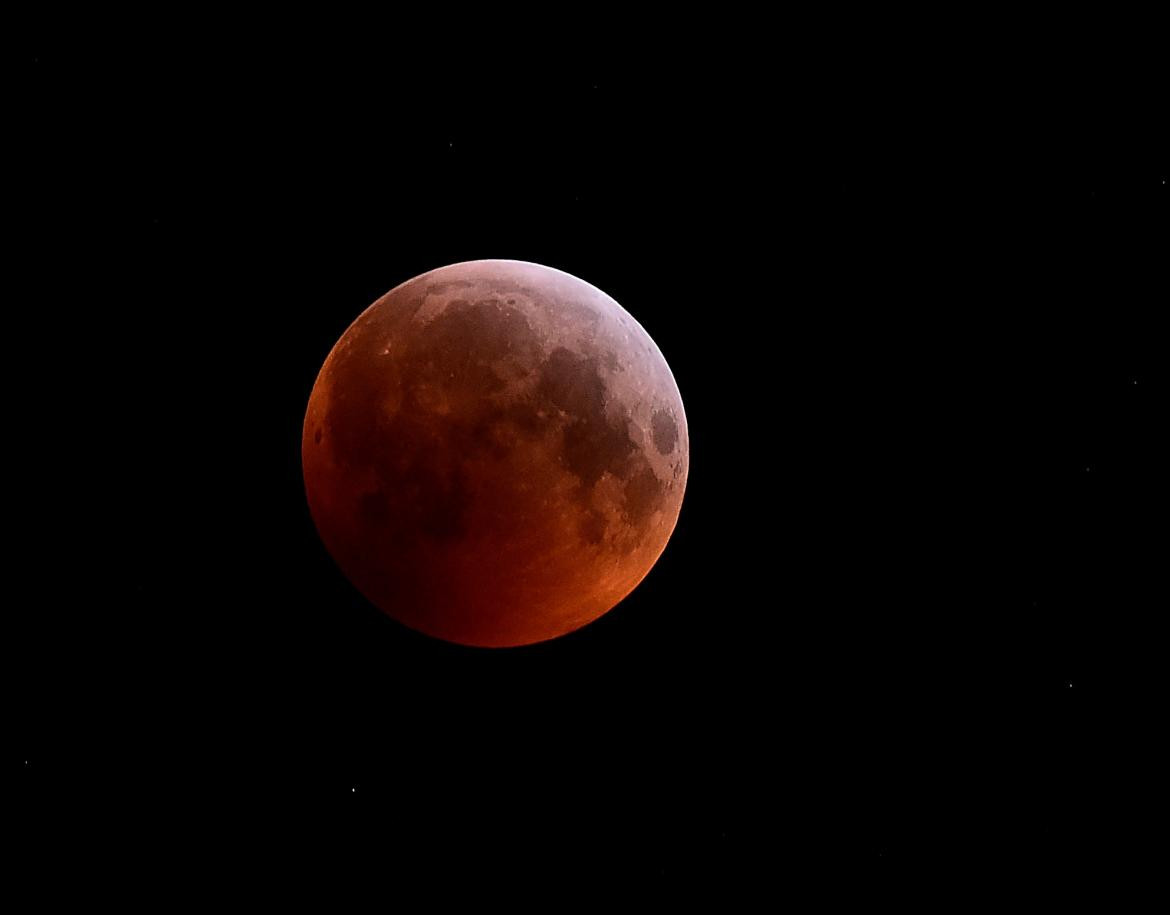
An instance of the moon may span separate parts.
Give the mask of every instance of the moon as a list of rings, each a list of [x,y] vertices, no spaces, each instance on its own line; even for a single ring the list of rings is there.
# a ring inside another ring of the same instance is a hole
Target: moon
[[[643,328],[614,299],[579,278],[549,267],[519,261],[481,260],[433,269],[389,291],[358,316],[330,352],[312,388],[303,426],[302,463],[309,510],[324,545],[351,583],[386,615],[429,636],[466,645],[500,648],[542,642],[576,630],[609,611],[641,582],[662,554],[677,523],[689,470],[689,437],[679,389],[661,352]]]

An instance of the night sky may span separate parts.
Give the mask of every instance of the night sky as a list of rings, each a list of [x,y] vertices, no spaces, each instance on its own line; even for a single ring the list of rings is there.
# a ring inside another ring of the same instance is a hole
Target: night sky
[[[785,40],[784,53],[698,26],[655,41],[600,24],[557,46],[519,35],[326,34],[303,22],[161,29],[149,41],[25,29],[9,54],[9,270],[7,378],[11,495],[7,658],[14,866],[37,886],[158,892],[160,900],[329,873],[381,885],[387,905],[407,883],[445,892],[546,884],[559,900],[600,888],[633,888],[735,911],[739,900],[882,899],[930,882],[953,894],[1001,875],[1025,874],[1042,893],[1132,884],[1157,859],[1150,829],[1164,670],[1164,514],[1155,511],[1155,446],[1166,426],[1167,121],[1149,56],[1135,50],[1120,67],[943,49],[914,56]],[[404,629],[367,604],[332,564],[309,519],[299,467],[303,411],[322,359],[355,316],[389,288],[442,264],[481,258],[533,260],[577,275],[615,297],[657,341],[681,389],[691,436],[691,474],[678,528],[643,585],[599,622],[555,642],[495,652],[445,644]]]

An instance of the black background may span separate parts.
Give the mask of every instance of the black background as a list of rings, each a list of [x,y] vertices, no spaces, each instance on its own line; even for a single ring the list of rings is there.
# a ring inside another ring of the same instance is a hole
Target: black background
[[[29,27],[9,60],[13,286],[7,316],[14,637],[6,642],[17,731],[14,794],[22,861],[83,889],[93,880],[192,891],[342,869],[395,891],[420,877],[436,890],[549,883],[570,895],[604,884],[726,899],[805,892],[875,894],[945,876],[952,892],[1017,873],[1047,888],[1130,881],[1151,863],[1158,677],[1154,441],[1163,420],[1167,138],[1151,57],[1134,48],[1120,68],[1076,49],[1058,61],[996,44],[962,52],[949,40],[928,51],[750,37],[753,27],[643,32],[560,23],[557,42],[511,29],[452,37],[405,23],[336,35],[311,23],[111,29],[110,39]],[[644,325],[670,362],[687,408],[693,460],[681,519],[663,558],[636,592],[596,624],[553,642],[515,650],[476,650],[434,642],[381,617],[342,578],[317,539],[304,500],[298,453],[304,407],[321,361],[355,315],[391,287],[441,264],[486,257],[526,259],[572,272],[612,294]]]

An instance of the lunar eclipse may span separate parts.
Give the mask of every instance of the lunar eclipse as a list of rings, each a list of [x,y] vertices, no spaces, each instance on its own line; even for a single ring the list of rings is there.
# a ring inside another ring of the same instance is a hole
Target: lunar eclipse
[[[318,532],[336,563],[357,589],[388,616],[430,636],[471,646],[506,647],[545,641],[578,629],[609,611],[641,582],[661,555],[676,524],[688,475],[689,441],[681,396],[662,353],[644,330],[616,301],[590,284],[553,268],[518,261],[484,260],[443,267],[414,278],[379,298],[354,321],[329,354],[313,386],[303,426],[302,459],[307,500]]]

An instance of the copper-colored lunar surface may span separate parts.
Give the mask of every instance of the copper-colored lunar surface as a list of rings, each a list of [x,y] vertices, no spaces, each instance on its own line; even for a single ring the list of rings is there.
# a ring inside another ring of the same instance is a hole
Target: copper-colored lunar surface
[[[449,641],[480,646],[513,646],[546,640],[579,628],[607,612],[641,581],[660,556],[677,522],[688,471],[688,433],[679,391],[660,351],[639,324],[610,297],[571,274],[517,261],[475,261],[436,269],[393,289],[360,315],[330,352],[314,386],[305,418],[302,447],[304,477],[311,514],[327,549],[355,586],[386,614],[417,630]]]

